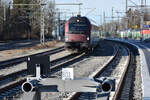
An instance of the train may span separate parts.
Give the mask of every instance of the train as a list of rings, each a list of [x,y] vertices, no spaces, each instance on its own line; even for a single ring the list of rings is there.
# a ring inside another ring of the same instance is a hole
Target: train
[[[65,48],[68,50],[80,52],[87,52],[91,50],[92,49],[91,46],[91,29],[92,27],[91,23],[88,18],[83,16],[83,17],[80,15],[76,15],[78,16],[71,17],[67,22],[66,20],[65,27]]]

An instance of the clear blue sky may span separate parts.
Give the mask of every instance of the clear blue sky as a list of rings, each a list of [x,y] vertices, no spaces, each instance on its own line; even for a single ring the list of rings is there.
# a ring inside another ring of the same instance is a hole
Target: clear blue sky
[[[80,2],[84,4],[80,7],[82,8],[81,12],[83,12],[80,14],[84,15],[91,11],[91,9],[85,9],[88,8],[97,8],[86,16],[90,17],[89,18],[93,20],[98,24],[100,23],[100,17],[97,15],[102,15],[103,17],[103,12],[105,12],[107,17],[111,17],[112,13],[112,6],[114,9],[114,16],[118,17],[117,16],[116,12],[115,14],[116,11],[125,12],[125,0],[55,0],[57,4],[58,3],[75,3]],[[57,8],[59,8],[63,10],[64,11],[66,11],[62,9],[67,9],[68,12],[74,12],[78,12],[78,6],[57,6]],[[139,5],[141,1],[142,0],[131,0],[134,2]],[[128,0],[128,3],[131,7],[131,5],[135,5],[131,3],[130,0]],[[150,0],[147,0],[147,4],[150,5]],[[119,15],[121,16],[125,15],[123,14],[123,13]],[[107,19],[108,21],[111,19]],[[70,11],[69,10],[70,8]],[[69,17],[69,14],[68,15]]]

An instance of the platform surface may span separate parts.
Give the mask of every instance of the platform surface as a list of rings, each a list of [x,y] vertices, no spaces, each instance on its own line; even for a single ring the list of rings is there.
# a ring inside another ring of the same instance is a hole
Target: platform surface
[[[143,100],[150,100],[150,41],[149,43],[145,43],[138,40],[129,40],[131,39],[126,40],[120,39],[115,39],[119,41],[127,42],[134,45],[138,48],[140,55],[141,70],[142,84],[142,94],[143,92],[142,96]]]

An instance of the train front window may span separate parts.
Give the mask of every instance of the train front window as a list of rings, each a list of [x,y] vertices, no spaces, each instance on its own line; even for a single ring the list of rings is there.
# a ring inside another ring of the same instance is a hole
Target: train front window
[[[77,35],[77,33],[81,34],[85,33],[88,29],[88,26],[84,23],[70,23],[69,26],[69,33],[76,33]]]

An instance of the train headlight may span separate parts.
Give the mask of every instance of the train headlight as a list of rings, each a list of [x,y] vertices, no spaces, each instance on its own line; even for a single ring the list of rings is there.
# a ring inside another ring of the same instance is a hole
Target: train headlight
[[[89,36],[88,38],[87,36],[87,40],[90,40]]]
[[[65,38],[65,41],[68,41],[69,39],[69,37],[67,35]]]

